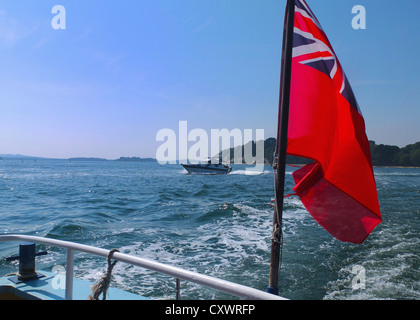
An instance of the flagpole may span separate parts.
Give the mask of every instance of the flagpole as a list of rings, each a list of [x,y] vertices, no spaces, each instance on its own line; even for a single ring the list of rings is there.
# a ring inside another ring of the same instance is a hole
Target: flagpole
[[[288,126],[291,78],[291,69],[293,42],[294,14],[295,14],[295,0],[287,0],[285,20],[284,23],[280,86],[278,124],[276,147],[273,164],[273,168],[275,172],[275,202],[273,220],[273,229],[271,254],[269,285],[266,291],[278,295],[279,289],[278,289],[282,242],[283,238],[282,233],[282,226],[283,204],[285,177]]]

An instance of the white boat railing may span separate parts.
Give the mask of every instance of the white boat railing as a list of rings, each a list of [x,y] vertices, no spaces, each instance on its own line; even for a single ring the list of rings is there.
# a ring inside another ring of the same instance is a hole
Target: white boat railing
[[[248,300],[286,300],[285,298],[275,295],[253,288],[209,276],[204,275],[154,261],[118,252],[113,252],[112,259],[162,273],[173,277],[209,287]],[[21,241],[37,243],[59,247],[67,249],[66,280],[65,299],[72,300],[73,294],[74,258],[74,252],[77,251],[104,257],[108,257],[110,250],[103,249],[95,247],[72,242],[35,236],[19,235],[0,235],[0,242],[15,241]]]

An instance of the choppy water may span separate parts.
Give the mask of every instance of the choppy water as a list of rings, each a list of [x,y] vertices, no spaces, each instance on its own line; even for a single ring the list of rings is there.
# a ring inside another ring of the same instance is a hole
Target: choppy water
[[[136,255],[265,290],[268,283],[272,209],[269,204],[274,195],[272,170],[268,165],[262,174],[251,174],[242,166],[235,166],[232,174],[219,176],[188,175],[181,166],[108,161],[79,161],[57,160],[19,161],[0,161],[0,234],[16,233],[49,237],[77,242],[109,249],[116,248],[123,252]],[[420,299],[420,236],[420,168],[374,168],[382,212],[383,221],[362,245],[342,243],[334,239],[315,222],[295,197],[285,199],[283,262],[280,277],[280,295],[292,299]],[[118,262],[113,271],[113,285],[154,298],[163,299],[175,299],[175,279]],[[95,281],[106,268],[106,260],[79,253],[75,259],[76,276]],[[228,299],[233,297],[196,285],[182,282],[182,299]],[[48,249],[49,255],[37,258],[37,268],[50,271],[55,264],[65,264],[65,254],[61,249],[39,246],[38,249]],[[18,252],[17,244],[0,243],[0,275],[16,271],[16,263],[5,262],[5,258]],[[351,285],[356,275],[351,272],[356,265],[365,269],[365,289]],[[286,174],[287,189],[292,187],[292,175]]]

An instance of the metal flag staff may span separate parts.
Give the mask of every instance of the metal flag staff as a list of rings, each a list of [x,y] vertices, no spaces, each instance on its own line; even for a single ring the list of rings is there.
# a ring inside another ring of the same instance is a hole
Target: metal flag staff
[[[282,228],[283,200],[284,189],[287,146],[288,123],[291,80],[291,67],[293,43],[293,31],[295,7],[294,0],[287,0],[286,12],[284,24],[281,70],[279,104],[278,123],[276,147],[274,157],[273,166],[275,177],[275,199],[273,223],[273,228],[270,269],[269,285],[267,288],[267,292],[278,295],[279,289],[278,290],[279,273],[281,262],[281,257],[283,237]]]

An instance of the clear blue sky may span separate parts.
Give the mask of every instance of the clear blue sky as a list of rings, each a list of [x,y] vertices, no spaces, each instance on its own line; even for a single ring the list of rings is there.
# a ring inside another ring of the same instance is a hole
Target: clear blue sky
[[[98,0],[63,0],[59,1],[5,0],[0,3],[0,153],[16,153],[37,156],[63,158],[81,156],[115,159],[121,156],[154,157],[160,142],[156,142],[156,133],[163,128],[177,129],[179,120],[187,120],[189,129],[265,129],[265,139],[275,135],[276,127],[283,18],[286,0],[140,0],[136,1]],[[350,81],[366,121],[368,138],[380,143],[402,146],[420,141],[420,65],[419,58],[420,2],[416,0],[405,1],[403,5],[389,0],[307,0],[329,38]],[[354,30],[351,25],[353,15],[350,10],[356,5],[366,6],[367,30]],[[58,3],[66,8],[66,30],[54,30],[50,24],[54,16],[50,9]]]

